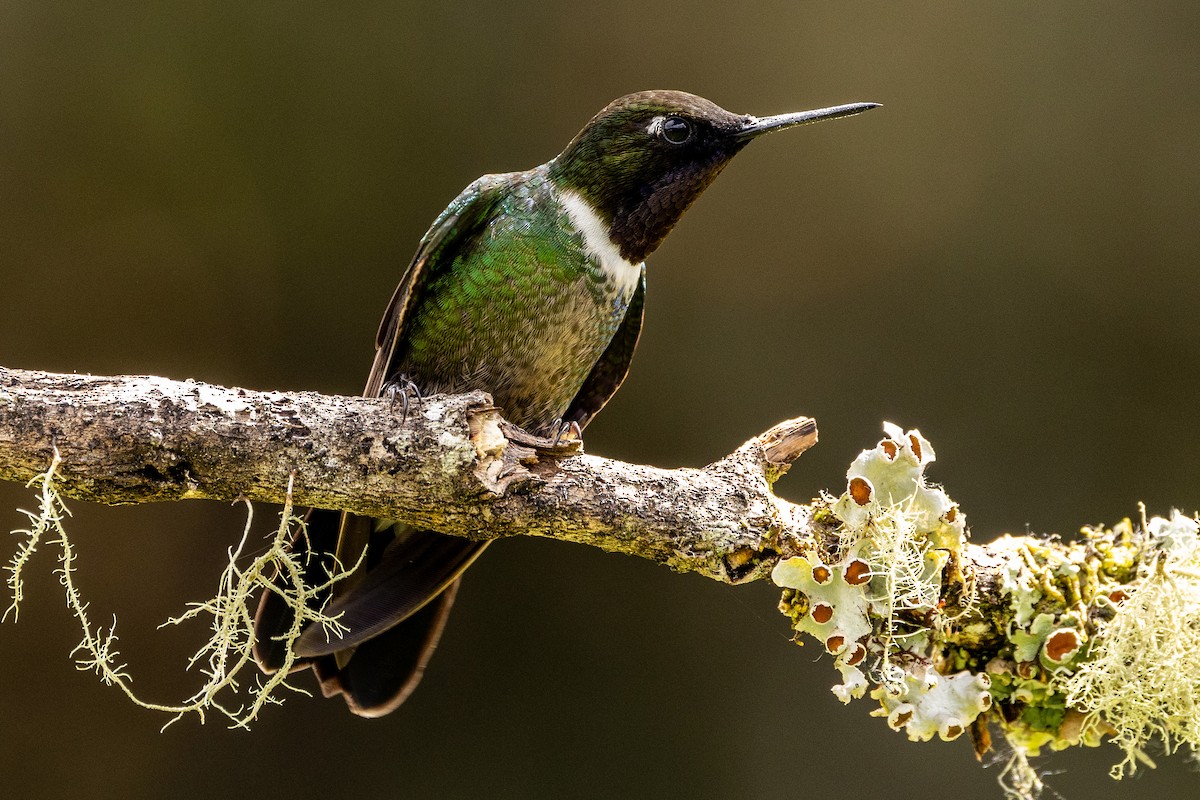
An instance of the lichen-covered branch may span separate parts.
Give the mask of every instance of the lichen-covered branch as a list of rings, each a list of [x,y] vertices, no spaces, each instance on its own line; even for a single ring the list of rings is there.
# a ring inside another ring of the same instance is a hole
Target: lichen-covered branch
[[[520,534],[550,536],[644,557],[729,583],[764,577],[775,563],[781,538],[808,538],[808,509],[775,498],[769,487],[817,437],[811,419],[788,420],[705,468],[665,470],[583,455],[577,442],[551,443],[507,425],[485,393],[433,397],[414,403],[408,413],[384,399],[251,391],[162,378],[65,375],[0,368],[0,479],[26,481],[46,470],[56,444],[61,457],[57,488],[66,496],[110,504],[206,498],[230,501],[241,498],[282,503],[291,479],[295,503],[420,523],[444,533],[482,539]]]
[[[1041,783],[1024,758],[1041,750],[1113,741],[1125,751],[1114,778],[1150,761],[1145,749],[1156,740],[1167,752],[1200,745],[1200,522],[1181,513],[1084,529],[1079,541],[1008,535],[984,545],[970,544],[963,510],[925,477],[934,449],[920,433],[885,424],[886,436],[852,462],[842,489],[801,506],[775,498],[771,485],[817,437],[812,419],[788,420],[703,469],[664,470],[583,455],[577,442],[544,441],[507,424],[485,394],[427,398],[405,413],[385,400],[258,392],[155,378],[70,376],[0,369],[0,479],[27,480],[52,472],[54,492],[109,504],[206,497],[298,503],[408,521],[450,534],[484,539],[519,534],[548,536],[632,554],[731,583],[769,577],[784,589],[780,607],[798,634],[815,638],[842,675],[834,691],[843,702],[871,696],[875,714],[913,740],[971,738],[978,756],[990,749],[992,727],[1005,735],[1016,755],[1003,777],[1012,796],[1031,797]],[[37,540],[9,563],[18,579]],[[240,627],[225,637],[245,646]],[[290,589],[300,599],[310,589],[300,583]]]
[[[814,503],[814,540],[776,566],[771,577],[786,589],[780,606],[797,632],[816,638],[833,658],[843,680],[833,691],[845,703],[868,695],[879,703],[873,713],[914,741],[955,739],[968,732],[979,757],[991,748],[990,723],[997,725],[1016,755],[1002,777],[1011,797],[1033,797],[1041,784],[1025,757],[1077,745],[1096,746],[1109,737],[1124,750],[1124,759],[1111,770],[1115,779],[1134,771],[1138,764],[1153,765],[1145,749],[1156,740],[1168,754],[1184,746],[1197,753],[1200,743],[1200,522],[1182,514],[1082,529],[1080,541],[1005,536],[983,547],[966,544],[966,517],[942,488],[928,484],[924,472],[935,457],[930,443],[917,432],[885,424],[886,438],[860,455],[849,468],[845,492]]]

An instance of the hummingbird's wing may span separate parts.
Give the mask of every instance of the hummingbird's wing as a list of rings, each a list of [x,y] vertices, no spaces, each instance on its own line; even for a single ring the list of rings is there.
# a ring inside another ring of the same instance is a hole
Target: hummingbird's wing
[[[319,512],[310,518],[308,540],[317,557],[309,557],[306,577],[315,584],[324,580],[330,565],[352,566],[366,550],[366,571],[336,584],[326,612],[340,615],[350,630],[327,637],[325,629],[311,626],[296,640],[297,666],[313,665],[326,695],[343,693],[353,713],[376,717],[397,708],[415,686],[439,638],[457,588],[457,578],[486,544],[399,525],[381,524],[369,517]],[[487,175],[473,182],[447,207],[426,233],[389,303],[377,335],[377,351],[363,396],[379,396],[395,373],[408,318],[430,276],[446,268],[472,242],[511,183],[511,175]],[[279,592],[265,591],[255,618],[255,657],[268,673],[283,665],[283,637],[290,629],[295,615]]]
[[[398,623],[442,592],[481,550],[484,544],[396,525],[397,537],[383,549],[382,564],[368,564],[368,574],[351,577],[334,588],[333,612],[345,615],[342,623],[351,629],[343,636],[325,640],[320,649],[326,653],[351,647]],[[470,184],[439,216],[422,239],[415,254],[392,297],[377,332],[376,354],[363,396],[380,396],[388,382],[400,377],[395,373],[410,314],[430,278],[450,265],[475,239],[479,231],[490,219],[506,188],[510,187],[512,175],[485,175]],[[343,514],[336,553],[342,565],[355,564],[379,526],[374,519]],[[305,642],[309,649],[316,648],[316,630]]]
[[[410,312],[419,299],[422,289],[431,276],[450,266],[456,256],[488,220],[507,187],[512,185],[513,173],[482,176],[471,184],[442,212],[422,239],[412,260],[395,291],[381,321],[376,340],[376,355],[363,396],[379,396],[386,382],[394,378],[397,351],[402,342]]]
[[[564,421],[578,423],[581,430],[595,416],[615,393],[627,376],[642,326],[645,289],[645,269],[643,264],[641,277],[627,308],[625,317],[610,343],[587,377],[565,414]]]

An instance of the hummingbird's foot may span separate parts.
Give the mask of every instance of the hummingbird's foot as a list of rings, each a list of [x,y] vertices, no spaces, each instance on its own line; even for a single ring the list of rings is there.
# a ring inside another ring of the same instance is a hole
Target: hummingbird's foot
[[[553,448],[558,448],[560,444],[569,446],[569,442],[581,442],[582,438],[582,431],[577,421],[565,421],[560,418],[554,421],[550,427],[550,438]]]
[[[420,389],[411,379],[404,375],[398,375],[395,380],[387,382],[383,387],[382,394],[389,399],[390,408],[394,412],[398,397],[402,405],[402,423],[406,422],[410,406],[410,398],[418,402],[423,399]]]

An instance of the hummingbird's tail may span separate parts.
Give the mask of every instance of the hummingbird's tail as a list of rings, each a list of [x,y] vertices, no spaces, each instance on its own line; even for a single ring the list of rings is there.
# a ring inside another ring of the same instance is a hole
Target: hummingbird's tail
[[[384,716],[399,707],[417,686],[442,634],[461,581],[456,579],[433,600],[404,620],[383,633],[358,645],[342,666],[336,654],[317,657],[313,663],[314,672],[320,681],[323,694],[328,698],[341,694],[354,714],[370,718]]]
[[[459,576],[487,545],[401,525],[379,524],[374,519],[313,509],[306,515],[309,557],[305,559],[305,581],[315,586],[326,581],[337,560],[334,555],[340,549],[353,565],[356,555],[345,547],[347,542],[362,542],[367,549],[363,576],[334,585],[335,598],[317,597],[312,601],[348,628],[341,634],[327,632],[321,625],[309,626],[292,645],[297,657],[292,669],[312,666],[326,697],[342,694],[352,712],[365,717],[383,716],[398,707],[416,687],[441,635],[458,588]],[[276,672],[286,661],[286,645],[282,638],[292,627],[295,615],[280,593],[268,590],[263,593],[255,620],[254,656],[264,672]]]

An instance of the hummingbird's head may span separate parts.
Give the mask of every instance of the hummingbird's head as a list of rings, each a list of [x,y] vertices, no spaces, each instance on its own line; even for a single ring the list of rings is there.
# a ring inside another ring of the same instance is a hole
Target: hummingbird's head
[[[623,257],[634,263],[641,261],[659,245],[684,212],[739,150],[760,134],[821,120],[854,114],[877,106],[873,103],[861,103],[763,118],[734,114],[701,97],[683,92],[659,90],[636,93],[617,99],[595,116],[550,164],[550,176],[560,188],[574,192],[587,202],[608,228],[609,237]]]

